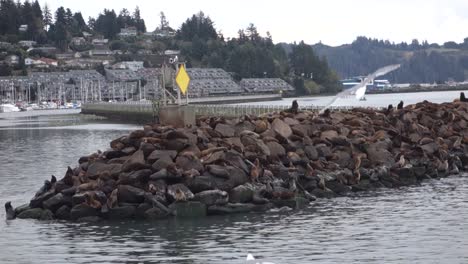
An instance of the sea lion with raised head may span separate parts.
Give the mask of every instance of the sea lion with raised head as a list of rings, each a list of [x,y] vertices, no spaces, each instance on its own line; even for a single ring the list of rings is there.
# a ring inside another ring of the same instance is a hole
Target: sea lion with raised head
[[[12,220],[16,218],[16,214],[12,206],[10,201],[9,201],[5,203],[6,217],[7,220]]]
[[[38,197],[43,194],[50,190],[52,186],[51,182],[49,180],[45,180],[44,183],[44,185],[36,192],[35,197]]]
[[[399,104],[398,103],[397,108],[398,110],[403,109],[404,105],[404,102],[401,100]]]
[[[464,92],[461,92],[460,95],[460,101],[463,102],[468,102],[468,100],[465,96]]]
[[[184,193],[185,192],[182,192],[180,188],[177,188],[175,191],[175,201],[178,202],[183,202],[187,201],[186,196]]]

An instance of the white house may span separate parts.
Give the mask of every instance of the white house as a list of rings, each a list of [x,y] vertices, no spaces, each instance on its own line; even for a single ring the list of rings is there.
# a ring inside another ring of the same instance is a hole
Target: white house
[[[119,33],[118,34],[119,37],[132,37],[137,36],[137,29],[134,27],[129,27],[125,28],[121,28],[121,32]]]
[[[100,38],[96,38],[92,40],[92,44],[95,45],[107,45],[109,41],[108,39]]]
[[[37,42],[36,41],[28,40],[21,40],[23,41],[19,41],[18,44],[22,47],[26,47],[30,48],[37,44]]]

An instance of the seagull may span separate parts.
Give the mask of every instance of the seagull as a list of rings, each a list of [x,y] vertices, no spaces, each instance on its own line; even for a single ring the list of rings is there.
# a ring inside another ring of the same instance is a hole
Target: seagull
[[[253,255],[249,253],[250,254],[248,254],[246,259],[247,263],[256,264],[274,264],[276,263],[270,262],[260,261],[255,259]]]
[[[376,77],[382,76],[393,71],[397,69],[402,65],[398,64],[395,64],[393,65],[389,65],[378,69],[378,70],[364,78],[360,83],[349,89],[346,89],[339,93],[322,109],[321,109],[320,113],[322,113],[327,109],[336,101],[340,98],[344,98],[352,95],[356,96],[354,97],[359,100],[363,98],[366,92],[367,87],[367,83],[368,84],[373,81]]]

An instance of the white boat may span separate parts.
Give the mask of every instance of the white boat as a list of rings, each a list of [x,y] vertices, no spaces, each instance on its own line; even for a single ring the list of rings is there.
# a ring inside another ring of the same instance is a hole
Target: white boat
[[[0,113],[19,112],[21,110],[17,107],[15,105],[6,103],[7,104],[1,104],[0,107]]]

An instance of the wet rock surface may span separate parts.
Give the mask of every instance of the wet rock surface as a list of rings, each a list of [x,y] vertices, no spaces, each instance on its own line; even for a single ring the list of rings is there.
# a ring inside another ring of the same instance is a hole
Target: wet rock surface
[[[358,108],[343,112],[333,112],[323,115],[308,111],[271,113],[258,116],[245,116],[230,120],[220,117],[200,117],[194,127],[180,128],[153,124],[112,141],[108,150],[81,157],[75,169],[67,168],[64,178],[47,180],[27,204],[13,210],[16,217],[42,220],[59,219],[79,221],[88,221],[136,219],[155,220],[170,217],[195,217],[208,215],[253,212],[262,212],[274,207],[302,208],[317,198],[331,198],[382,187],[393,188],[418,184],[421,180],[442,177],[468,170],[468,103],[460,102],[437,104],[423,102],[398,109],[378,111]]]

